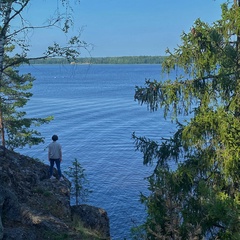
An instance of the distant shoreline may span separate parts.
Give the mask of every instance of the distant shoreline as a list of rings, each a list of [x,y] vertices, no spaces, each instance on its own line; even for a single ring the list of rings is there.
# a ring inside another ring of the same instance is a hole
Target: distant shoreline
[[[75,65],[82,64],[160,64],[164,61],[165,57],[163,56],[124,56],[122,57],[91,57],[79,58],[74,61],[70,62],[66,59],[62,58],[55,58],[43,59],[31,60],[30,63],[33,64],[77,64]]]

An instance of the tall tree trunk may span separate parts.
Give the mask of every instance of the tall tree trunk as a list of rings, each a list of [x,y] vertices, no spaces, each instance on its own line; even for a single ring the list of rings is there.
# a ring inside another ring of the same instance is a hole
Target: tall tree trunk
[[[10,16],[12,7],[12,2],[14,1],[8,1],[8,2],[0,0],[0,3],[1,9],[3,12],[3,25],[0,31],[0,93],[1,95],[1,89],[3,84],[3,80],[4,62],[4,47],[5,49],[7,35],[7,31],[9,27]],[[5,135],[4,122],[2,104],[2,99],[0,95],[0,124],[1,141],[3,146],[5,147]]]
[[[0,109],[0,124],[1,134],[1,138],[2,146],[6,147],[5,146],[6,144],[5,143],[5,132],[4,128],[3,115],[2,109]]]
[[[236,24],[237,28],[236,33],[236,38],[237,36],[236,42],[237,60],[236,65],[237,63],[236,70],[236,75],[235,73],[236,79],[236,83],[237,85],[235,94],[236,98],[236,104],[237,104],[235,112],[235,117],[240,117],[240,29],[239,24]],[[240,0],[234,0],[234,4],[236,8],[239,8],[240,6]],[[238,18],[238,16],[237,15],[236,18],[236,22]]]
[[[237,59],[238,57],[237,62],[238,66],[237,67],[238,72],[236,73],[239,75],[237,75],[239,78],[240,63],[240,55],[239,57],[240,51],[240,28],[237,24],[237,33],[236,31],[237,37],[237,41],[236,45],[237,51]],[[234,3],[237,9],[238,8],[240,7],[240,0],[234,0]]]

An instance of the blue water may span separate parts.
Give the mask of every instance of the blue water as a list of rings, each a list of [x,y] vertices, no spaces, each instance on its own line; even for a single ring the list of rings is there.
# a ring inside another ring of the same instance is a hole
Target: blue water
[[[161,65],[35,65],[21,67],[21,73],[30,72],[36,79],[32,90],[34,94],[25,109],[31,117],[46,117],[50,115],[54,116],[54,120],[49,124],[41,126],[39,130],[45,138],[45,143],[31,148],[24,148],[18,152],[37,158],[48,164],[46,147],[51,141],[51,135],[57,134],[63,149],[62,171],[66,170],[76,157],[80,162],[90,183],[89,189],[93,191],[90,195],[87,203],[105,209],[110,219],[110,228],[112,239],[129,239],[130,229],[137,224],[141,224],[145,216],[145,208],[139,201],[140,192],[147,193],[147,182],[143,179],[151,174],[152,169],[142,165],[142,154],[135,150],[131,133],[135,132],[139,136],[144,136],[157,140],[161,137],[168,137],[172,131],[173,127],[169,121],[164,120],[162,111],[150,113],[145,106],[140,106],[134,99],[134,90],[136,85],[144,85],[145,78],[161,80]]]

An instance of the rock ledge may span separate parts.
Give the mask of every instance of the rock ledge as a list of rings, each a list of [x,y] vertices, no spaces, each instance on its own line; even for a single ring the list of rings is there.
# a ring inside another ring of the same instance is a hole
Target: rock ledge
[[[56,239],[60,237],[63,239],[110,239],[110,235],[109,220],[106,211],[100,208],[87,205],[70,206],[70,183],[66,178],[64,181],[50,180],[48,172],[49,168],[47,165],[33,159],[8,150],[0,146],[0,236],[0,240],[8,240],[12,239],[23,240],[29,240]],[[81,226],[88,229],[87,233],[83,232],[77,228]]]

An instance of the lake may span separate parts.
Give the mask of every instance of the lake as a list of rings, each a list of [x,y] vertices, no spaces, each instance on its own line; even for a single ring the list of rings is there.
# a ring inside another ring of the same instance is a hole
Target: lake
[[[85,170],[86,176],[90,183],[89,189],[93,191],[90,195],[87,203],[106,210],[110,220],[110,228],[112,239],[129,239],[131,227],[142,223],[146,214],[144,206],[139,201],[140,192],[147,193],[147,182],[144,178],[151,174],[153,168],[143,166],[141,153],[136,151],[132,137],[133,131],[138,136],[144,136],[158,140],[162,137],[168,137],[174,128],[169,120],[164,120],[162,111],[149,112],[146,106],[141,106],[134,99],[135,85],[143,86],[146,78],[151,79],[162,80],[161,65],[34,65],[21,67],[21,72],[26,73],[30,72],[36,79],[32,88],[33,96],[25,108],[30,117],[41,117],[54,116],[54,120],[48,124],[37,128],[45,138],[45,143],[31,148],[26,148],[17,151],[31,157],[38,158],[48,165],[46,148],[51,141],[52,134],[57,134],[63,149],[62,171],[66,170],[71,165],[73,160],[77,158]]]

